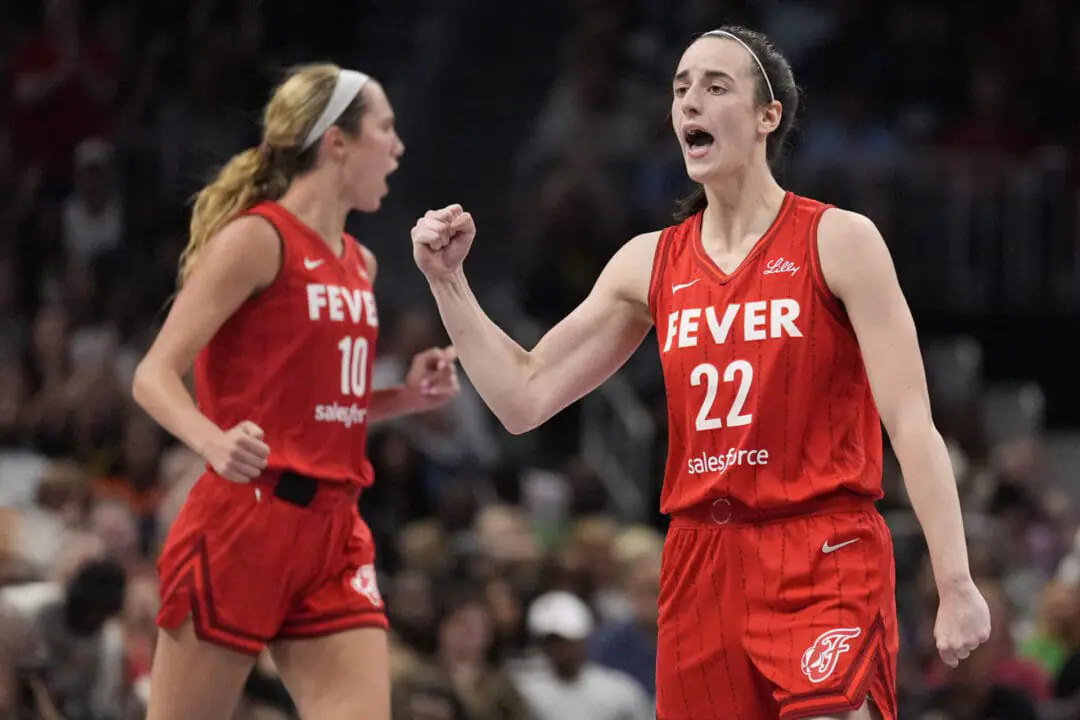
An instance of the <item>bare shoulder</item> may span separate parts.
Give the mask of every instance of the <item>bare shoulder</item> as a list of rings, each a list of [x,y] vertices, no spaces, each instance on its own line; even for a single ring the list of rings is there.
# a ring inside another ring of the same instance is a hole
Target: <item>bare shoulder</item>
[[[197,262],[192,277],[192,281],[199,277],[226,275],[254,288],[261,288],[270,284],[278,273],[282,260],[281,240],[276,230],[269,221],[259,216],[246,215],[235,219],[225,225],[207,245]]]
[[[602,275],[598,286],[603,283],[620,298],[648,308],[648,294],[654,259],[661,234],[660,230],[636,235],[620,248],[609,262]]]
[[[863,214],[837,208],[830,208],[824,212],[820,220],[817,233],[817,246],[821,272],[830,289],[841,298],[852,284],[862,278],[871,281],[885,273],[892,273],[892,261],[884,239],[874,222]]]
[[[377,274],[378,266],[376,257],[372,251],[366,246],[358,242],[358,246],[360,250],[369,280],[373,285]]]

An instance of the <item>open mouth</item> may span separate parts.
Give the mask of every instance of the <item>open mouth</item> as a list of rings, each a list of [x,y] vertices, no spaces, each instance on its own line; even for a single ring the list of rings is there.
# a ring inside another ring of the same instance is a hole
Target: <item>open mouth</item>
[[[701,129],[693,128],[685,132],[684,137],[687,147],[687,152],[690,157],[695,158],[703,157],[714,143],[714,137],[709,133]]]

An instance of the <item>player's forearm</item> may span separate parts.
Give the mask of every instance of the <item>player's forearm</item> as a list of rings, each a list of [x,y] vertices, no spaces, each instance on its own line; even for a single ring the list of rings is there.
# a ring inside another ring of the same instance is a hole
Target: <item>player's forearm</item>
[[[529,354],[502,330],[486,315],[469,287],[463,271],[459,269],[448,277],[431,281],[430,285],[444,325],[454,345],[458,358],[470,381],[486,404],[512,434],[524,432],[536,425],[531,415],[535,404],[530,401],[528,384],[529,376]]]
[[[167,368],[156,367],[143,362],[138,367],[135,373],[132,389],[134,399],[150,416],[169,432],[198,454],[205,455],[205,449],[224,432],[199,410],[179,375]]]
[[[910,501],[925,535],[936,582],[940,591],[944,591],[957,584],[971,581],[970,570],[960,502],[950,458],[944,440],[930,420],[919,420],[901,426],[890,432],[893,448],[900,463]]]
[[[417,408],[417,394],[405,385],[373,391],[372,393],[367,415],[369,421],[374,422],[389,420],[416,412]]]

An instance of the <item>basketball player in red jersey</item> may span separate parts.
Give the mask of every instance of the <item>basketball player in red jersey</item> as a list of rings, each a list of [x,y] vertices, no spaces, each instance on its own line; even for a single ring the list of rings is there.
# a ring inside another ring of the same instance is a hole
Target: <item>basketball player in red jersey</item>
[[[371,252],[343,232],[349,210],[376,211],[404,149],[396,133],[391,107],[380,85],[361,73],[325,64],[300,67],[276,90],[265,111],[262,145],[235,156],[196,200],[189,244],[181,260],[181,289],[164,327],[135,374],[134,397],[162,425],[207,459],[208,470],[195,486],[169,536],[159,561],[162,600],[148,716],[152,720],[228,719],[256,656],[267,646],[303,718],[385,720],[389,718],[389,671],[385,615],[375,579],[373,538],[357,511],[357,494],[374,479],[365,451],[368,422],[437,407],[458,392],[452,350],[433,349],[415,357],[404,386],[373,392],[370,387],[378,322],[372,287],[377,268]],[[197,406],[181,380],[194,363]]]
[[[596,387],[621,366],[655,324],[668,396],[669,452],[661,509],[672,518],[665,549],[657,657],[657,715],[660,720],[895,719],[897,631],[891,537],[873,502],[882,496],[882,419],[901,463],[910,498],[926,534],[941,601],[935,631],[941,658],[953,666],[990,635],[989,612],[970,575],[957,492],[945,444],[933,424],[915,328],[884,241],[868,218],[787,193],[769,171],[795,116],[799,96],[787,61],[761,34],[730,26],[701,36],[686,49],[673,79],[672,119],[690,177],[702,186],[684,205],[681,225],[635,237],[614,255],[584,302],[527,353],[485,317],[460,268],[475,235],[473,219],[457,205],[427,213],[413,228],[414,258],[427,277],[461,361],[481,396],[511,432],[526,432]]]

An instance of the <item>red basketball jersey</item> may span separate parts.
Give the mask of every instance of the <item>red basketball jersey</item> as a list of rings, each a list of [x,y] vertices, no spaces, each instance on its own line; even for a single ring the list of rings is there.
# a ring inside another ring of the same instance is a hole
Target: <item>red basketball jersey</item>
[[[882,437],[880,422],[854,332],[839,301],[828,291],[817,260],[817,226],[826,205],[788,193],[776,220],[736,269],[726,274],[707,256],[701,241],[702,213],[662,232],[655,256],[649,299],[657,332],[668,402],[669,448],[661,509],[669,514],[718,497],[729,497],[757,509],[773,509],[845,488],[876,498],[881,497]]]
[[[277,203],[265,202],[247,211],[270,221],[281,238],[282,266],[271,286],[243,304],[198,356],[195,364],[196,396],[201,411],[224,430],[249,419],[265,430],[265,442],[270,446],[269,468],[288,469],[317,478],[369,486],[374,476],[366,455],[367,415],[378,328],[376,304],[360,247],[353,237],[345,235],[344,255],[339,258],[314,231]]]

